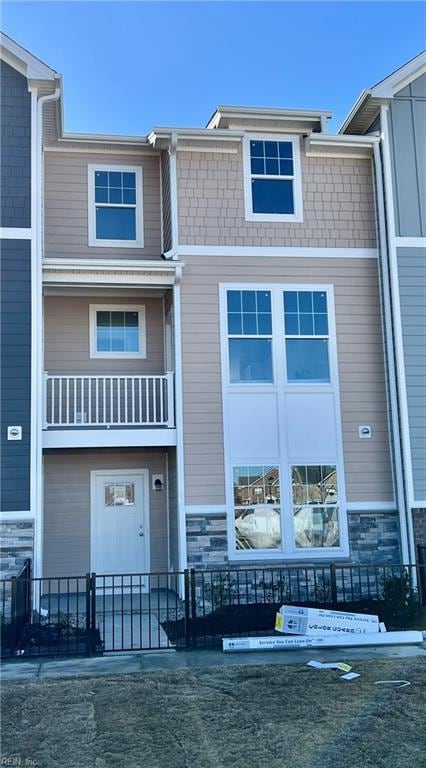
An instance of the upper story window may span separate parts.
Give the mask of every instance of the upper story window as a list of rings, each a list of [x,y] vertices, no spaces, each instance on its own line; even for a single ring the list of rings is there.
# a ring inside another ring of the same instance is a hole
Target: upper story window
[[[228,290],[227,296],[228,342],[230,378],[231,383],[271,383],[273,379],[272,352],[272,320],[271,297],[270,291],[243,290]]]
[[[323,291],[299,291],[285,290],[284,295],[284,316],[287,381],[291,383],[330,384],[329,347],[329,336],[327,302],[327,293]]]
[[[94,246],[127,247],[143,247],[143,210],[142,187],[142,169],[138,167],[94,165],[89,165],[88,169],[89,233],[89,245]]]
[[[145,307],[132,305],[121,306],[113,305],[90,305],[90,358],[146,358],[146,338]]]
[[[302,205],[300,158],[299,136],[282,136],[270,135],[268,136],[248,136],[244,138],[243,148],[244,152],[244,179],[246,219],[256,221],[301,222],[303,213]]]

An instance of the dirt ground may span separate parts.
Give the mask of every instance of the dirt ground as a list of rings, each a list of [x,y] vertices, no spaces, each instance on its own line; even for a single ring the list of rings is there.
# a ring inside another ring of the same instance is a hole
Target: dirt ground
[[[336,670],[317,670],[304,666],[245,666],[186,669],[83,679],[39,679],[26,682],[5,682],[2,686],[2,765],[30,765],[39,768],[228,768],[369,768],[419,768],[426,765],[426,733],[424,727],[424,708],[426,700],[426,665],[420,658],[353,663],[361,677],[351,683],[340,679]],[[402,688],[373,684],[377,679],[409,679],[412,685]],[[11,757],[20,758],[20,762],[4,762]]]

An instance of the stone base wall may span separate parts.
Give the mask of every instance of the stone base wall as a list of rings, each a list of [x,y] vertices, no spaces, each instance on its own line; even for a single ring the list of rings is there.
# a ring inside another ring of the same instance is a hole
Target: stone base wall
[[[412,512],[413,516],[413,520],[414,536],[416,545],[418,545],[426,547],[426,509],[414,509]]]
[[[0,578],[6,579],[16,575],[24,564],[26,559],[33,557],[33,547],[34,533],[32,521],[1,521],[0,526]]]
[[[372,564],[401,563],[399,527],[399,517],[397,512],[350,512],[348,516],[350,551],[349,563]],[[227,528],[225,515],[197,515],[187,517],[187,542],[188,566],[197,569],[227,568],[229,563],[227,549]],[[232,563],[231,568],[246,567],[266,567],[265,561],[254,560],[249,563]],[[278,561],[272,561],[267,567],[279,567]],[[283,559],[282,564],[290,565],[295,562]],[[423,517],[425,534],[426,536],[426,521]]]

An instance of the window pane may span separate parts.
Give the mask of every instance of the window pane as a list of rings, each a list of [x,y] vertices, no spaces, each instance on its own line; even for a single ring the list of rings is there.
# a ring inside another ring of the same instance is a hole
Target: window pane
[[[227,293],[227,306],[228,312],[241,312],[241,291],[237,291],[229,290]]]
[[[136,204],[136,191],[133,189],[124,189],[123,192],[123,203],[126,204]]]
[[[263,159],[264,153],[264,142],[262,141],[250,141],[250,147],[251,157],[262,157]]]
[[[300,330],[300,335],[313,335],[314,331],[313,316],[312,314],[305,314],[301,313],[299,316]]]
[[[293,187],[293,182],[289,180],[257,179],[252,179],[252,188],[253,213],[290,214],[294,214]]]
[[[134,208],[104,208],[96,206],[96,238],[100,240],[121,240],[136,241],[136,213]]]
[[[313,309],[312,298],[312,292],[306,291],[298,291],[299,311],[301,312],[308,313],[312,313]]]
[[[96,335],[96,350],[99,352],[107,352],[111,350],[111,340],[110,327],[108,326],[107,328],[103,327],[98,327]]]
[[[95,187],[101,186],[102,187],[107,187],[108,185],[108,173],[105,171],[95,171]]]
[[[293,156],[293,147],[292,142],[279,142],[279,154],[280,158],[292,158]]]
[[[107,203],[109,202],[108,195],[108,188],[106,187],[96,187],[95,190],[95,202],[98,203]]]
[[[292,313],[285,313],[285,330],[286,334],[291,335],[299,335],[299,329],[298,314]]]
[[[108,311],[97,311],[96,314],[96,320],[97,326],[109,327],[111,323],[111,313]]]
[[[254,174],[264,174],[265,172],[265,163],[263,158],[252,158],[251,161],[251,173]]]
[[[234,496],[234,501],[235,505],[244,506],[252,506],[258,504],[277,504],[280,500],[279,473],[278,466],[240,466],[233,469]]]
[[[292,466],[292,487],[293,503],[299,505],[313,504],[326,505],[338,503],[338,494],[337,473],[336,466],[329,466],[313,465],[303,466]]]
[[[327,313],[327,297],[325,292],[321,292],[315,291],[313,294],[313,306],[314,312]]]
[[[295,508],[293,512],[294,517],[295,539],[296,547],[301,548],[336,547],[340,546],[339,523],[339,510],[337,506],[333,507],[315,507],[305,506]]]
[[[265,156],[268,158],[278,158],[278,142],[274,141],[266,141],[265,144]]]
[[[139,343],[139,329],[131,327],[125,329],[125,352],[140,352]]]
[[[109,193],[109,202],[111,203],[120,204],[123,202],[122,197],[122,192],[121,188],[110,188]]]
[[[228,334],[234,334],[238,335],[242,334],[242,317],[240,313],[228,313]]]
[[[235,523],[236,549],[241,550],[272,549],[281,548],[281,522],[280,509],[271,505],[260,505],[253,508],[235,509]]]
[[[112,311],[111,313],[110,311],[111,321],[111,326],[116,327],[124,327],[124,316],[125,318],[124,312],[120,311]]]
[[[293,176],[294,172],[293,167],[293,161],[291,160],[280,160],[280,174],[282,175],[289,176]]]
[[[134,505],[134,483],[119,484],[119,483],[105,484],[105,506],[111,506]]]
[[[257,319],[255,313],[243,313],[243,333],[246,335],[257,335]]]
[[[285,312],[298,312],[297,291],[284,291],[284,304]]]
[[[270,313],[259,313],[257,317],[258,329],[258,334],[268,335],[272,335],[272,319]]]
[[[132,172],[124,172],[123,175],[123,187],[126,188],[135,189],[136,185],[136,174]]]
[[[126,311],[125,314],[125,323],[126,327],[138,327],[139,323],[139,315],[138,311]]]
[[[329,371],[328,348],[328,344],[327,340],[321,339],[286,339],[286,346],[287,368],[287,378],[289,382],[294,382],[307,381],[311,383],[329,383],[330,379]]]
[[[270,339],[229,339],[229,353],[230,379],[231,383],[245,382],[262,383],[270,383],[273,381],[272,372],[272,345]]]
[[[269,159],[267,158],[265,162],[265,170],[266,174],[277,175],[279,174],[279,164],[278,159]]]
[[[109,182],[109,186],[112,187],[122,187],[122,173],[120,172],[110,172],[112,171],[108,172]]]
[[[242,308],[243,312],[256,312],[256,291],[242,291]]]
[[[316,335],[328,335],[328,320],[326,314],[314,314],[314,327]]]
[[[259,312],[271,312],[271,295],[269,291],[257,291],[256,296],[257,308]]]

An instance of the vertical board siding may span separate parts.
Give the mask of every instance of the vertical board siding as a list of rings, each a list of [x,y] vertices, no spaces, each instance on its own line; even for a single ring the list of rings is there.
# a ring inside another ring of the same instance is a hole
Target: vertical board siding
[[[413,478],[413,490],[415,499],[423,502],[426,498],[426,253],[424,248],[401,248],[397,250],[398,258],[399,283],[406,383]]]
[[[88,154],[80,153],[46,152],[44,156],[45,168],[45,256],[49,258],[73,257],[90,258],[155,259],[160,258],[161,246],[160,173],[159,156],[140,155]],[[96,164],[108,165],[139,166],[143,171],[144,248],[121,248],[98,246],[88,246],[88,164]]]
[[[0,452],[0,510],[5,511],[28,511],[30,507],[30,439],[31,417],[31,242],[27,240],[2,240],[0,244],[0,292],[1,330],[0,385],[1,393],[0,418],[1,439]],[[16,441],[7,440],[7,426],[22,426],[22,440]]]
[[[127,297],[82,297],[46,296],[44,301],[45,347],[44,368],[50,374],[65,374],[69,375],[82,373],[101,374],[116,373],[129,374],[164,374],[164,347],[163,298]],[[90,304],[118,305],[145,305],[146,329],[146,358],[126,359],[114,358],[91,359],[89,352],[89,308]]]
[[[303,223],[245,221],[242,145],[237,145],[237,154],[180,151],[177,155],[178,183],[179,244],[199,245],[289,246],[324,247],[376,247],[376,232],[371,160],[361,159],[318,158],[307,157],[301,146],[301,162],[303,205]]]
[[[26,78],[6,63],[0,60],[0,140],[1,152],[0,175],[0,227],[16,227],[27,228],[31,226],[31,99]]]
[[[90,472],[94,470],[149,469],[150,536],[151,572],[167,570],[168,561],[166,483],[163,492],[151,491],[151,476],[158,473],[166,475],[166,455],[164,449],[114,450],[69,450],[47,451],[44,457],[44,552],[43,575],[47,577],[81,575],[90,570]]]
[[[426,75],[424,74],[400,92],[391,100],[390,113],[391,140],[393,161],[394,196],[397,236],[426,237]]]
[[[183,370],[185,462],[185,501],[186,505],[205,504],[221,504],[225,501],[219,313],[219,282],[291,283],[331,283],[335,290],[337,342],[347,498],[351,501],[389,500],[393,498],[393,485],[388,428],[388,421],[377,263],[371,259],[243,258],[205,257],[198,259],[187,256],[182,291],[182,348]],[[372,425],[373,439],[359,440],[358,425]]]

